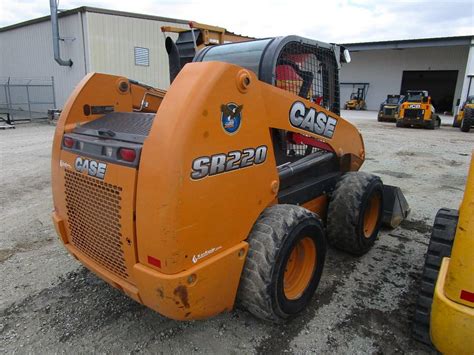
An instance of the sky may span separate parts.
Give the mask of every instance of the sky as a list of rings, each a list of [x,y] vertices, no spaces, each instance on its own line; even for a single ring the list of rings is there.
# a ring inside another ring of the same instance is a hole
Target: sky
[[[383,40],[437,37],[467,35],[474,35],[474,0],[455,0],[451,1],[427,0],[402,0],[394,1],[372,0],[292,0],[281,1],[237,0],[231,2],[212,0],[87,0],[60,0],[58,8],[66,10],[82,6],[89,6],[189,20],[223,27],[235,33],[256,37],[265,37],[294,34],[327,42],[344,43]],[[0,27],[2,27],[49,14],[49,0],[0,0]]]

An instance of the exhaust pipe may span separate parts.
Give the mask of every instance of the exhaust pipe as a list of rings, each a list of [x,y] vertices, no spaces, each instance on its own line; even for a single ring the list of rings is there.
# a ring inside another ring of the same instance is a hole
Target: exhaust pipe
[[[165,44],[166,50],[168,54],[169,63],[170,79],[170,85],[181,70],[179,50],[173,40],[169,37],[167,37],[165,41]],[[50,0],[53,1],[55,0]]]
[[[71,59],[65,60],[61,59],[60,52],[60,48],[59,44],[60,38],[59,34],[58,13],[57,4],[56,0],[50,0],[51,21],[52,27],[53,46],[54,58],[57,63],[62,66],[70,66],[74,65]]]

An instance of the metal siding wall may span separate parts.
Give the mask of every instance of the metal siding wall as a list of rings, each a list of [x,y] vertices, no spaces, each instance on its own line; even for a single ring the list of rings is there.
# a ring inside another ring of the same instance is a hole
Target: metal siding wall
[[[184,25],[151,20],[95,13],[87,13],[90,66],[91,71],[120,75],[160,88],[165,89],[169,87],[169,68],[167,55],[164,42],[165,38],[160,26],[188,27]],[[150,49],[150,66],[136,66],[134,60],[134,47],[143,47]]]
[[[463,78],[462,92],[460,96],[460,105],[462,105],[466,99],[468,95],[474,95],[474,78],[471,79],[471,84],[470,88],[469,87],[469,79],[466,75],[474,75],[474,39],[472,39],[469,48],[469,52],[466,65],[466,70],[465,74]],[[458,106],[458,110],[456,112],[457,114],[459,110]],[[470,90],[468,93],[468,88]]]
[[[83,41],[80,14],[59,18],[60,36],[65,37],[74,37],[74,41],[69,40],[60,42],[61,55],[64,59],[71,58],[74,63],[72,67],[62,67],[55,62],[53,55],[51,25],[50,21],[38,23],[0,33],[0,76],[23,77],[49,77],[54,76],[57,108],[61,108],[76,85],[85,75],[85,69],[83,49]]]
[[[355,52],[351,52],[352,61],[348,64],[343,64],[340,79],[341,82],[369,82],[370,85],[367,97],[368,110],[378,110],[381,102],[385,100],[387,94],[397,94],[400,92],[403,70],[458,70],[458,76],[454,98],[453,109],[457,99],[460,97],[469,49],[467,46],[451,46],[449,47],[432,47],[397,50],[376,50]],[[342,87],[341,94],[341,107],[349,97],[351,92],[351,86]]]

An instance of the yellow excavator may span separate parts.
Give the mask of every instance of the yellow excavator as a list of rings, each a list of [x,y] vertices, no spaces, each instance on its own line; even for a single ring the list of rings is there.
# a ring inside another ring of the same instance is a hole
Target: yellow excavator
[[[464,194],[459,210],[442,208],[438,212],[435,219],[424,266],[413,325],[413,336],[418,340],[428,344],[433,344],[442,354],[474,354],[474,150],[473,152]]]

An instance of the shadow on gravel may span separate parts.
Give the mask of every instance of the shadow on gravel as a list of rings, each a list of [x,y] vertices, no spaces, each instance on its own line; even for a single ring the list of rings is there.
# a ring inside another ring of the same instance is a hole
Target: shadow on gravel
[[[32,314],[36,315],[35,322],[39,323],[35,329],[41,333],[48,333],[53,330],[60,342],[66,342],[71,336],[78,337],[88,332],[93,332],[98,330],[128,313],[137,314],[145,312],[145,308],[127,297],[117,290],[111,287],[84,268],[80,268],[77,272],[71,272],[55,286],[44,290],[35,295],[30,296],[20,303],[12,305],[0,313],[4,326],[1,335],[31,321],[25,317]]]
[[[243,351],[254,350],[258,353],[279,353],[291,351],[291,342],[302,332],[309,332],[309,323],[318,317],[318,309],[331,303],[335,296],[344,291],[339,288],[355,268],[360,259],[330,248],[320,285],[312,302],[302,315],[284,324],[274,325],[257,320],[246,312],[238,310],[203,321],[178,322],[168,319],[130,299],[119,291],[110,286],[83,267],[67,275],[59,283],[7,308],[0,312],[0,343],[5,344],[5,349],[17,349],[18,345],[29,349],[44,346],[53,351],[58,349],[54,342],[67,346],[106,336],[122,346],[123,351],[131,352],[154,351],[168,341],[172,343],[185,340],[193,339],[192,333],[200,334],[228,341],[232,338],[237,343],[246,341],[247,347]],[[380,341],[381,352],[394,353],[387,347],[393,339],[409,337],[410,318],[415,300],[415,280],[412,280],[408,291],[395,312],[387,312],[359,307],[359,301],[353,312],[340,323],[340,327],[353,330],[347,332],[373,337]],[[374,290],[356,290],[355,297],[361,299],[376,295],[378,284],[391,283],[389,275],[383,275],[375,284],[369,285]],[[388,246],[379,245],[378,250],[395,258],[404,253],[402,240],[397,244]],[[408,221],[402,228],[426,233],[431,230],[423,221]],[[400,267],[407,278],[410,267],[401,262]],[[414,344],[412,349],[427,351],[424,347]],[[367,273],[372,273],[375,266],[368,265]],[[92,349],[99,350],[93,343],[87,343]],[[382,333],[374,331],[370,328],[383,329]],[[127,334],[127,339],[122,339],[119,334]],[[372,256],[376,263],[382,259]],[[330,347],[337,350],[337,343]],[[197,346],[193,351],[200,351]]]
[[[338,286],[343,282],[344,274],[351,272],[357,259],[344,253],[329,249],[321,286],[308,309],[300,316],[286,324],[274,325],[263,322],[238,309],[228,314],[218,316],[205,321],[178,322],[168,319],[130,299],[119,291],[110,286],[83,267],[66,275],[58,284],[9,307],[1,312],[0,341],[15,347],[19,344],[27,348],[33,346],[38,337],[65,344],[90,337],[104,332],[104,329],[124,326],[140,336],[141,344],[128,344],[127,348],[132,352],[138,352],[150,349],[164,341],[171,340],[184,331],[199,331],[203,328],[208,328],[222,335],[230,331],[228,326],[233,326],[264,330],[269,336],[262,339],[255,339],[256,351],[260,353],[280,353],[289,349],[291,341],[304,329],[309,321],[315,317],[318,309],[331,302]],[[134,336],[130,334],[130,339],[116,339],[117,342],[133,341]],[[54,344],[48,344],[54,349]]]
[[[378,309],[364,308],[359,308],[352,311],[351,315],[339,323],[336,327],[349,333],[355,333],[362,337],[369,337],[375,340],[373,345],[377,348],[377,354],[402,354],[406,352],[407,346],[411,352],[420,353],[425,353],[438,354],[435,350],[423,344],[416,341],[411,338],[411,332],[413,317],[415,310],[415,305],[420,279],[419,273],[410,273],[409,277],[410,279],[408,290],[401,295],[399,304],[395,310],[387,311],[382,311]]]
[[[307,325],[312,319],[317,318],[318,309],[330,303],[337,292],[336,290],[344,281],[344,275],[350,274],[354,268],[357,258],[346,253],[333,249],[328,249],[325,266],[320,284],[311,303],[303,313],[298,317],[283,324],[271,325],[269,336],[262,340],[256,348],[256,352],[260,354],[278,354],[287,352],[291,352],[290,345],[293,339],[297,337],[305,329]],[[331,281],[326,281],[331,278]]]

